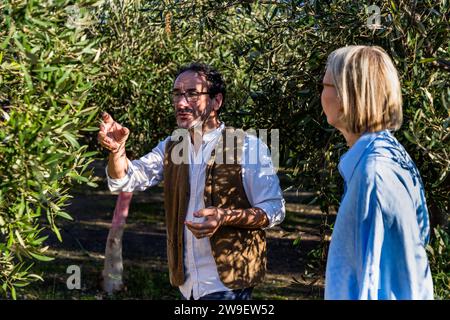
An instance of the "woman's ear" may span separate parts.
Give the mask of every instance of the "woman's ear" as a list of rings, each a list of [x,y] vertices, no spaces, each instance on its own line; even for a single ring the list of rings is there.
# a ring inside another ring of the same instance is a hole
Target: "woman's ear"
[[[213,109],[216,111],[218,111],[222,105],[223,100],[223,96],[222,93],[219,93],[215,95],[213,99],[214,103],[213,104]]]

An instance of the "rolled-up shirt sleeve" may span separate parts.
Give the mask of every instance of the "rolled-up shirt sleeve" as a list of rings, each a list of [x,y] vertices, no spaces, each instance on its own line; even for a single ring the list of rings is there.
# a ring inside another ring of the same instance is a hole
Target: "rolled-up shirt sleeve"
[[[169,137],[162,141],[149,153],[139,159],[132,161],[128,160],[128,169],[125,176],[119,179],[113,179],[108,174],[108,167],[106,167],[106,175],[109,189],[113,192],[123,191],[125,192],[142,191],[152,186],[156,185],[163,180],[163,169],[165,145]]]
[[[263,210],[266,214],[270,224],[264,229],[270,228],[282,222],[285,217],[285,202],[277,175],[273,165],[269,149],[266,144],[256,137],[251,135],[246,135],[244,146],[242,162],[242,176],[244,188],[250,203],[253,207],[257,207]]]

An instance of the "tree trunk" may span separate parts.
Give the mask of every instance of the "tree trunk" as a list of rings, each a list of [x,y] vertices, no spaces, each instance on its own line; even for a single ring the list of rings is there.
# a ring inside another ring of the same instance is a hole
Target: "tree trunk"
[[[111,226],[108,236],[105,252],[105,257],[104,268],[102,273],[103,281],[102,286],[104,291],[111,295],[115,291],[123,290],[123,284],[122,275],[123,271],[122,252],[122,238],[127,216],[128,216],[129,207],[132,197],[132,192],[121,192],[117,199]]]

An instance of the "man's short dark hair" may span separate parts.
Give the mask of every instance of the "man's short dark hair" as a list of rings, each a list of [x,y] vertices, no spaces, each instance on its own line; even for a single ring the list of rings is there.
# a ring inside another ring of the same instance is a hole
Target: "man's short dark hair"
[[[226,89],[224,81],[222,76],[216,69],[209,65],[203,63],[195,62],[188,65],[182,66],[178,71],[175,77],[175,79],[181,74],[185,72],[190,71],[194,72],[205,77],[208,83],[208,91],[211,98],[215,96],[219,93],[221,93],[223,97],[222,102],[222,108],[225,100]]]

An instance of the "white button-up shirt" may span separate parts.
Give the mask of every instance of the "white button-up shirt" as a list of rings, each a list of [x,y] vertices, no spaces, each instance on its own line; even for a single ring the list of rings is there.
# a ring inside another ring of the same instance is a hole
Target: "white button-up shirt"
[[[285,215],[285,206],[277,175],[273,167],[268,147],[255,136],[246,134],[244,140],[241,161],[243,186],[251,206],[263,209],[267,216],[269,221],[268,228],[282,222]],[[184,234],[184,261],[185,283],[178,288],[187,300],[192,296],[196,299],[211,293],[230,290],[221,282],[212,252],[209,238],[197,239],[185,225]],[[127,174],[122,179],[111,179],[107,173],[109,187],[111,191],[122,191],[131,192],[137,190],[141,191],[157,184],[163,180],[163,170],[165,146],[170,136],[158,144],[150,153],[137,160],[129,161]],[[190,196],[186,220],[197,222],[201,222],[204,218],[194,218],[193,213],[204,208],[204,194],[207,164],[225,126],[222,122],[220,127],[204,134],[201,147],[196,154],[193,144],[189,142]],[[258,161],[248,161],[256,159]]]

